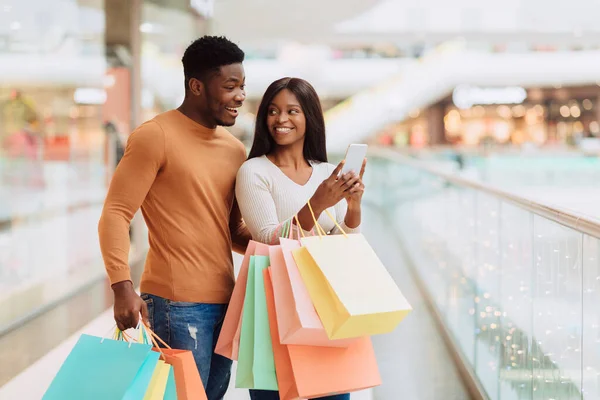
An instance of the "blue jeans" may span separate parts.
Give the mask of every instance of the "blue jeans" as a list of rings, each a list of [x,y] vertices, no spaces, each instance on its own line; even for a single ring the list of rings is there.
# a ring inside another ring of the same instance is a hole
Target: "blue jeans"
[[[225,315],[227,304],[213,304],[178,302],[168,300],[154,295],[142,294],[141,296],[148,306],[149,320],[151,327],[157,335],[173,348],[192,351],[207,395],[208,400],[222,400],[228,388],[231,375],[231,369],[232,361],[220,355],[214,353],[215,347]]]
[[[250,390],[250,396],[251,400],[280,400],[279,396],[279,392],[275,391],[257,390]],[[317,398],[320,400],[350,400],[350,394],[338,394],[340,395],[335,395]]]

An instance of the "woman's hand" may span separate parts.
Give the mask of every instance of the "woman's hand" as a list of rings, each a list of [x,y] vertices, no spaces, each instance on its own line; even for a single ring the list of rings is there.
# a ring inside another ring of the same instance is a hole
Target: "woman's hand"
[[[364,159],[358,178],[350,189],[345,192],[346,194],[345,198],[346,198],[348,205],[348,209],[352,210],[353,209],[360,208],[361,202],[365,187],[362,180],[368,160]]]
[[[344,164],[343,160],[335,169],[330,176],[324,181],[320,185],[315,192],[310,201],[312,206],[319,214],[325,210],[336,205],[340,201],[349,195],[350,192],[356,185],[360,181],[360,177],[350,172],[338,177],[339,174]]]

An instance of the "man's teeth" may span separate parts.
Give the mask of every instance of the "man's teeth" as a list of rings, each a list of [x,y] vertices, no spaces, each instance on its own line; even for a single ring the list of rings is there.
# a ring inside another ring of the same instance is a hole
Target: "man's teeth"
[[[236,112],[238,110],[235,108],[225,107],[227,110]]]

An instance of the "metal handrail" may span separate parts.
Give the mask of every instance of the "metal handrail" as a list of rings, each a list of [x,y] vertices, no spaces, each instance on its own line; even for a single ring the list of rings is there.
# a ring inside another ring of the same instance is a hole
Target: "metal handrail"
[[[558,209],[551,205],[543,204],[503,190],[469,179],[446,173],[428,165],[424,162],[407,157],[391,149],[379,147],[371,147],[368,154],[394,161],[434,175],[443,179],[455,185],[470,188],[488,194],[499,199],[513,204],[518,207],[526,210],[567,227],[583,233],[600,239],[600,220],[595,220],[583,215]]]

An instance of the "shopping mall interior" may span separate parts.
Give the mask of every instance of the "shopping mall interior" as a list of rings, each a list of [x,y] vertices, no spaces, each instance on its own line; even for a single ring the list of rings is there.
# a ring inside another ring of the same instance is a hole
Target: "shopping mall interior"
[[[161,113],[179,107],[185,96],[182,56],[189,43],[204,35],[225,35],[245,52],[246,97],[234,126],[226,129],[250,149],[260,100],[270,83],[284,76],[300,77],[314,85],[324,109],[329,159],[342,160],[349,143],[369,144],[361,230],[413,309],[393,332],[372,337],[382,384],[351,394],[354,400],[600,400],[600,164],[600,2],[589,0],[550,2],[542,0],[474,1],[331,0],[327,1],[198,0],[3,0],[0,4],[0,320],[0,400],[40,400],[83,333],[101,337],[114,328],[113,297],[98,241],[98,223],[111,179],[133,128]],[[129,261],[135,286],[139,284],[150,244],[145,220],[139,212],[132,221]],[[225,400],[249,399],[247,389],[236,388],[233,378]],[[243,256],[233,254],[237,272]]]

